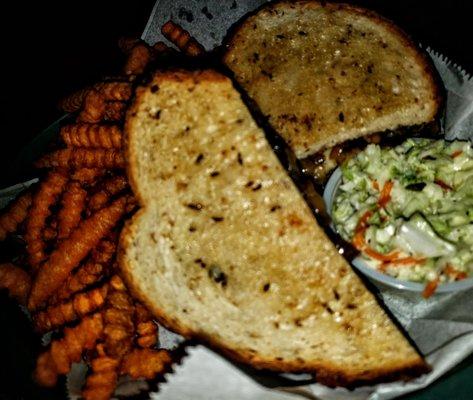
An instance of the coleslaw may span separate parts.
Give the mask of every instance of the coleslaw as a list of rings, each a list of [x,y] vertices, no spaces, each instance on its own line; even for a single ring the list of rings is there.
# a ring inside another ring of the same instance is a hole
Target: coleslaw
[[[332,216],[335,227],[339,234],[358,249],[371,267],[399,279],[425,283],[424,297],[429,297],[440,283],[465,279],[473,274],[473,150],[470,142],[423,139],[409,139],[394,148],[383,148],[375,144],[370,144],[364,150],[348,160],[341,166],[342,180],[333,203]]]

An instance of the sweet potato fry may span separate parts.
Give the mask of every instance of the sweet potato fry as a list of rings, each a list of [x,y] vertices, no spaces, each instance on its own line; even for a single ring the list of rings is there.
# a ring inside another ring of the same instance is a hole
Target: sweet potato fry
[[[103,312],[104,324],[104,329],[105,347],[108,354],[115,358],[120,359],[131,350],[134,331],[133,317],[134,311],[134,306],[132,301],[121,278],[116,275],[110,279],[110,290],[107,299],[107,303]]]
[[[127,178],[122,175],[117,175],[119,176],[114,176],[104,181],[101,186],[101,190],[92,195],[89,200],[88,205],[88,210],[93,212],[100,209],[104,207],[112,197],[122,192],[129,187]]]
[[[127,104],[125,102],[119,101],[110,101],[106,103],[106,106],[104,116],[104,120],[106,121],[115,122],[123,120],[125,117],[126,112],[127,108]]]
[[[87,193],[78,182],[71,182],[68,186],[63,196],[62,203],[62,207],[59,212],[57,217],[58,223],[58,239],[62,240],[68,237],[73,230],[77,227],[81,219],[81,215],[84,209],[86,201]]]
[[[128,214],[133,212],[137,209],[138,205],[138,202],[136,198],[132,195],[130,195],[127,197],[126,214]]]
[[[86,292],[75,295],[70,301],[50,307],[45,310],[38,313],[34,316],[34,321],[35,329],[39,332],[47,332],[49,331],[76,320],[99,309],[104,304],[108,289],[108,285],[104,284],[103,286]]]
[[[129,51],[128,58],[125,65],[123,72],[127,75],[138,75],[143,73],[148,65],[152,59],[152,52],[150,48],[145,42],[139,41]]]
[[[0,264],[0,289],[6,289],[11,297],[17,300],[21,304],[25,305],[31,286],[31,279],[27,272],[20,268],[10,263]]]
[[[46,224],[46,220],[51,213],[50,208],[55,202],[64,189],[68,180],[67,176],[63,172],[52,171],[40,185],[39,189],[33,197],[32,202],[26,224],[26,229],[25,238],[27,245],[27,250],[29,257],[29,263],[34,270],[46,257],[44,240],[41,236]]]
[[[68,373],[73,362],[78,362],[84,350],[93,348],[97,340],[101,337],[103,330],[103,323],[101,313],[96,313],[89,316],[85,316],[76,327],[64,329],[64,338],[52,342],[49,350],[41,354],[38,358],[34,375],[35,379],[40,385],[50,387],[56,385],[58,374],[64,374]]]
[[[101,92],[95,88],[91,88],[86,95],[83,104],[83,108],[77,118],[77,122],[97,123],[103,120],[105,115],[106,103],[105,98]]]
[[[184,29],[179,25],[170,20],[162,26],[161,31],[166,38],[174,44],[185,54],[189,56],[199,56],[205,53],[204,47]]]
[[[136,342],[140,347],[144,348],[148,348],[152,347],[156,344],[158,337],[158,328],[157,324],[153,321],[153,317],[146,307],[139,303],[135,303],[135,327],[137,334]]]
[[[163,42],[162,41],[158,41],[152,46],[156,53],[157,52],[159,54],[171,52],[173,49],[167,45]]]
[[[86,386],[82,393],[83,400],[107,400],[111,398],[115,389],[118,375],[118,371],[120,362],[116,359],[106,355],[103,343],[96,347],[97,355],[91,362],[91,374],[87,377]]]
[[[124,357],[121,367],[120,373],[129,375],[134,379],[144,378],[147,379],[152,379],[157,375],[164,372],[169,367],[172,362],[172,358],[169,351],[163,349],[157,350],[147,348],[145,349],[134,349]]]
[[[52,221],[52,223],[48,226],[46,226],[43,232],[43,238],[45,242],[51,242],[57,239],[57,221]]]
[[[69,147],[73,146],[77,147],[108,148],[121,148],[122,144],[122,137],[123,135],[121,129],[116,125],[87,124],[81,123],[82,124],[67,125],[61,128],[61,137],[65,144]]]
[[[101,149],[70,148],[66,149],[58,150],[44,156],[34,164],[39,168],[63,167],[86,168],[106,168],[108,169],[123,168],[125,164],[124,157],[120,151],[113,149]]]
[[[105,171],[101,168],[81,168],[71,173],[71,180],[77,181],[84,184],[91,184],[95,183],[96,180],[102,177],[105,173]]]
[[[0,241],[3,241],[7,236],[7,235],[15,232],[20,224],[26,219],[30,207],[32,202],[32,196],[30,190],[15,199],[11,202],[7,208],[0,217]]]
[[[69,298],[76,293],[101,280],[106,272],[107,268],[115,254],[116,248],[116,241],[104,239],[99,244],[95,250],[93,250],[89,260],[83,265],[71,276],[70,275],[61,287],[51,298],[49,304],[56,304]]]
[[[95,121],[102,114],[98,113],[103,107],[104,100],[127,100],[131,97],[132,91],[131,83],[125,82],[101,82],[77,91],[61,100],[58,105],[61,110],[72,113],[78,111],[84,106],[84,110],[87,113],[81,113],[80,119],[86,122],[99,122]],[[101,96],[96,96],[98,92]]]
[[[121,51],[126,54],[127,54],[132,50],[134,46],[138,44],[141,40],[136,38],[124,37],[120,37],[118,41],[118,46]]]
[[[54,250],[50,257],[42,266],[33,284],[29,299],[28,305],[31,310],[35,310],[45,302],[67,279],[72,270],[78,266],[91,250],[97,246],[100,241],[118,222],[125,212],[126,198],[122,197],[114,201],[110,206],[99,211],[83,222],[72,233],[66,240],[60,243],[56,250]]]
[[[129,82],[120,82],[117,81],[113,82],[103,82],[95,86],[103,96],[106,101],[125,101],[129,100],[132,94],[132,84]]]
[[[85,98],[89,92],[91,88],[87,87],[88,88],[81,89],[75,92],[61,100],[57,107],[65,112],[71,113],[80,110],[83,104]]]

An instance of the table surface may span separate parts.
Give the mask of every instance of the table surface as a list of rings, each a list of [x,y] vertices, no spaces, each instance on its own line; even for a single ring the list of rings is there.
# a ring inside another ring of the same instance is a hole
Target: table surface
[[[16,2],[8,9],[8,17],[13,24],[1,24],[3,43],[3,55],[0,70],[4,79],[0,96],[5,145],[0,146],[0,187],[15,182],[19,179],[11,169],[12,162],[17,156],[21,148],[43,129],[62,115],[54,108],[57,101],[66,94],[116,70],[124,61],[115,44],[121,35],[139,36],[153,6],[154,0],[143,0],[139,2],[102,0],[103,1],[82,0],[51,4],[39,3],[29,4],[27,10],[23,3]],[[469,72],[473,72],[473,53],[468,42],[473,31],[467,2],[453,1],[436,4],[425,1],[390,1],[378,2],[373,0],[356,2],[375,9],[397,22],[417,40],[434,48],[450,58]],[[38,337],[30,331],[29,323],[18,309],[4,294],[0,292],[0,321],[3,343],[12,343],[12,346],[2,346],[0,353],[0,399],[63,398],[61,383],[53,392],[40,389],[31,384],[32,357],[38,350]],[[416,394],[403,397],[407,399],[434,399],[449,398],[454,393],[456,399],[471,399],[473,387],[473,356],[436,384]],[[0,247],[0,254],[5,255],[4,249]]]

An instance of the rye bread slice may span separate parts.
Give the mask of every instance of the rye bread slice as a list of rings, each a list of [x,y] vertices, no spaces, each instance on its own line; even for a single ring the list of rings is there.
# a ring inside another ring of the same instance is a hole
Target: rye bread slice
[[[119,261],[123,276],[133,293],[152,310],[162,324],[186,337],[199,339],[237,360],[262,368],[279,371],[316,373],[316,378],[325,384],[351,386],[372,382],[410,378],[428,370],[426,363],[378,304],[375,298],[326,236],[266,140],[264,132],[258,127],[229,79],[213,70],[192,72],[182,71],[157,72],[149,84],[139,88],[126,120],[126,150],[129,180],[142,208],[123,229],[119,251]]]
[[[427,55],[399,28],[390,21],[369,10],[345,4],[310,1],[282,1],[268,4],[240,22],[227,39],[223,60],[241,86],[254,101],[273,127],[288,143],[299,158],[304,158],[343,142],[379,132],[389,133],[406,127],[428,125],[438,118],[442,109],[442,88],[435,69]]]

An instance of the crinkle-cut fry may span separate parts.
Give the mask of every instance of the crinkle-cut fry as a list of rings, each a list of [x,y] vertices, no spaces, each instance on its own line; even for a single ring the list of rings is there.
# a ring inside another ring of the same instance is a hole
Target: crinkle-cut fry
[[[48,225],[44,228],[43,233],[43,239],[47,242],[52,242],[56,240],[57,238],[58,222],[57,218],[57,214],[53,216],[51,220],[50,220]]]
[[[134,46],[141,42],[141,39],[126,37],[120,37],[118,41],[118,46],[121,51],[126,54],[127,54],[132,50]]]
[[[104,305],[109,285],[105,284],[102,287],[96,288],[86,292],[77,294],[69,301],[50,307],[45,310],[38,313],[34,316],[34,321],[35,329],[39,332],[47,332],[74,321],[86,315],[96,311]]]
[[[138,75],[143,73],[153,57],[151,48],[145,43],[139,40],[129,51],[128,56],[123,72],[127,75]]]
[[[94,183],[105,174],[105,170],[101,168],[80,168],[80,169],[73,171],[70,176],[72,180],[80,182],[80,183],[89,185]]]
[[[107,303],[105,309],[103,310],[105,347],[108,354],[115,358],[120,359],[130,351],[132,347],[134,331],[133,314],[134,316],[134,305],[130,296],[122,280],[118,275],[114,275],[110,280],[110,290],[107,296]]]
[[[58,239],[62,240],[67,238],[73,230],[77,227],[81,220],[82,213],[85,207],[87,194],[87,191],[82,188],[79,182],[71,182],[65,190],[62,200],[62,207],[59,211],[57,216],[58,224]]]
[[[54,305],[71,297],[76,293],[81,291],[90,286],[100,281],[104,277],[106,269],[106,265],[90,261],[79,267],[77,272],[68,278],[68,279],[61,287],[49,300],[49,304]]]
[[[34,374],[35,379],[40,385],[50,387],[56,384],[58,375],[68,373],[73,362],[78,362],[84,350],[93,348],[97,340],[101,337],[103,330],[103,321],[100,312],[84,317],[78,325],[72,328],[65,328],[63,338],[52,342],[50,348],[38,357],[36,367]]]
[[[106,103],[106,106],[104,116],[104,120],[106,121],[115,122],[123,120],[125,117],[126,112],[127,108],[127,104],[125,102],[119,101],[110,101]]]
[[[83,109],[79,114],[77,118],[78,122],[97,123],[103,120],[105,116],[106,102],[105,98],[101,92],[95,88],[91,88],[86,95],[83,104]]]
[[[130,99],[132,94],[132,84],[129,82],[124,82],[117,81],[113,82],[101,82],[94,87],[102,94],[106,101],[126,101]]]
[[[173,49],[167,45],[163,42],[162,41],[158,41],[152,46],[153,48],[158,54],[171,52]]]
[[[162,32],[165,37],[174,44],[185,54],[189,56],[199,56],[205,53],[205,49],[196,39],[191,36],[189,32],[184,29],[179,25],[170,20],[163,25],[161,29]]]
[[[81,89],[75,92],[61,100],[58,105],[59,109],[69,113],[75,112],[79,110],[82,106],[85,98],[89,92],[91,88],[87,87],[88,88]]]
[[[152,347],[156,344],[158,337],[158,325],[154,322],[153,317],[149,311],[145,306],[140,303],[135,303],[135,328],[137,335],[136,341],[139,346],[143,348],[148,348]]]
[[[63,141],[68,147],[72,147],[113,148],[121,148],[123,134],[121,128],[116,125],[92,124],[81,123],[77,124],[62,126],[60,134]]]
[[[115,254],[117,245],[115,241],[104,239],[99,244],[96,249],[93,250],[89,260],[76,271],[73,275],[69,276],[67,280],[53,296],[50,301],[50,304],[56,304],[59,302],[66,300],[76,293],[97,282],[102,279],[107,268]]]
[[[123,375],[127,374],[134,379],[144,378],[149,380],[154,378],[159,374],[165,372],[172,362],[172,358],[169,351],[164,349],[156,350],[147,348],[143,349],[135,348],[125,356],[122,362],[120,373]]]
[[[54,223],[53,225],[47,226],[45,228],[43,232],[43,237],[46,242],[51,242],[57,239],[57,227],[54,227]]]
[[[126,214],[128,214],[135,211],[136,210],[138,206],[138,202],[136,198],[132,195],[130,195],[127,197]]]
[[[52,253],[50,257],[40,268],[32,287],[28,303],[30,309],[35,310],[45,302],[67,279],[73,269],[77,267],[90,251],[96,247],[99,243],[113,228],[124,214],[127,198],[121,197],[113,202],[110,206],[99,211],[86,220],[82,221],[79,225],[66,240],[62,241]]]
[[[77,148],[68,148],[55,151],[44,156],[34,164],[39,168],[63,167],[84,168],[101,168],[110,169],[123,168],[125,164],[123,153],[121,151],[114,149],[99,149]]]
[[[17,300],[21,304],[25,305],[31,286],[31,279],[27,272],[20,268],[10,263],[6,263],[4,264],[0,264],[0,289],[6,289],[11,297]]]
[[[39,189],[33,197],[26,224],[26,229],[25,238],[27,245],[27,250],[29,257],[29,263],[34,270],[46,257],[45,250],[45,243],[42,236],[46,224],[46,220],[51,213],[50,207],[55,204],[57,199],[64,189],[68,181],[67,177],[64,173],[57,171],[52,171],[40,185]]]
[[[26,219],[30,207],[32,202],[32,195],[30,191],[28,191],[11,202],[7,208],[0,217],[0,241],[3,241],[7,236],[7,235],[15,232],[20,224]]]
[[[96,346],[97,357],[93,358],[90,364],[91,368],[91,373],[87,378],[85,387],[82,393],[83,400],[107,400],[111,398],[115,389],[118,376],[118,372],[120,361],[107,355],[102,343]]]
[[[105,206],[112,197],[120,193],[129,187],[127,178],[122,175],[117,175],[119,176],[114,176],[104,181],[101,185],[101,190],[91,196],[88,203],[88,210],[95,211],[100,209]]]

